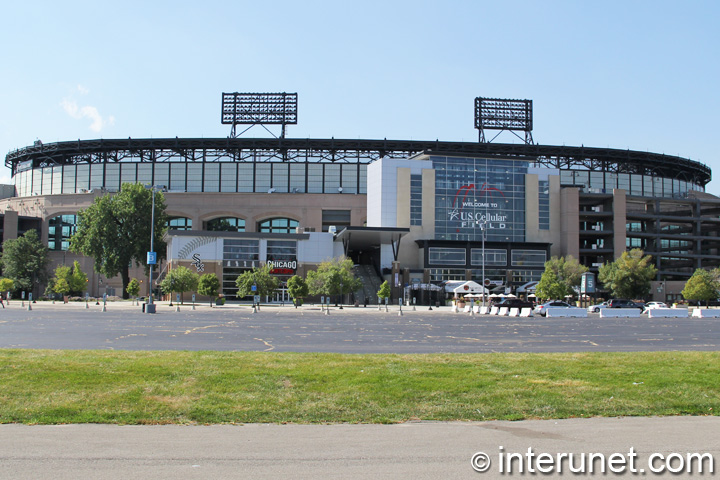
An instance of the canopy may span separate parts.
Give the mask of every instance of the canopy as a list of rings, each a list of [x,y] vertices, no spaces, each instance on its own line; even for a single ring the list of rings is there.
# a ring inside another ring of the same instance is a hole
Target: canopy
[[[483,287],[479,284],[473,281],[467,281],[463,282],[457,281],[450,281],[445,284],[445,291],[451,293],[458,294],[462,294],[489,293],[488,289]]]

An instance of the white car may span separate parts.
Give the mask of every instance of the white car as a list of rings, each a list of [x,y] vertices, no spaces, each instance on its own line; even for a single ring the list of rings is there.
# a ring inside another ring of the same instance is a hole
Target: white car
[[[599,313],[601,309],[605,309],[608,305],[606,304],[609,302],[605,301],[607,302],[602,302],[601,304],[593,305],[587,307],[587,312],[590,313]]]
[[[662,308],[669,308],[668,305],[663,302],[659,302],[653,301],[645,304],[645,310],[651,309]]]

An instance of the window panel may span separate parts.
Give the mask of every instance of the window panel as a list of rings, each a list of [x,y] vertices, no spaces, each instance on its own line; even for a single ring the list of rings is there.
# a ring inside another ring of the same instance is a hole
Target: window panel
[[[237,163],[224,163],[220,165],[221,179],[220,192],[231,192],[233,193],[237,191]]]
[[[432,265],[466,265],[466,250],[463,248],[453,248],[431,247],[428,250],[428,263]]]

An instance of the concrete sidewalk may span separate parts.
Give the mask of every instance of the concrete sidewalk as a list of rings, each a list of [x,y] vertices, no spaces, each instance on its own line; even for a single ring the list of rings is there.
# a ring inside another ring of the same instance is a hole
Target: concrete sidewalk
[[[648,469],[648,459],[654,453],[668,454],[709,453],[720,462],[720,417],[687,417],[637,418],[603,418],[516,422],[446,423],[413,422],[394,425],[285,425],[145,426],[81,425],[49,426],[0,425],[0,479],[143,479],[310,478],[370,479],[505,478],[510,474],[500,472],[501,454],[517,453],[525,455],[531,447],[534,454],[583,453],[622,454],[626,460],[632,447],[637,455],[635,466],[641,476],[657,476]],[[479,473],[472,469],[471,459],[476,452],[486,452],[491,463],[487,472]],[[573,477],[565,463],[563,477]],[[671,468],[677,468],[680,457],[675,456]],[[667,472],[663,476],[686,478],[686,474],[672,475]],[[541,475],[545,478],[557,478],[557,473]],[[654,467],[662,467],[662,460],[656,459]],[[602,476],[596,463],[594,476]],[[518,474],[516,462],[514,477],[532,474]],[[706,462],[704,476],[710,476]]]

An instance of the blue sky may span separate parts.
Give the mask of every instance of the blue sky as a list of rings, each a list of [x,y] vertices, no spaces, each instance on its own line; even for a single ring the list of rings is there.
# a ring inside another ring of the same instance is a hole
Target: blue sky
[[[0,77],[0,152],[3,156],[38,139],[47,142],[102,138],[226,137],[231,129],[220,123],[221,92],[298,92],[298,124],[288,127],[287,137],[375,138],[462,141],[477,141],[477,132],[473,127],[473,99],[478,96],[527,99],[534,101],[534,138],[537,143],[637,149],[682,156],[708,164],[720,179],[720,154],[717,147],[720,66],[720,2],[712,1],[391,1],[203,1],[46,2],[29,0],[0,6],[3,22],[0,34],[3,73]],[[706,190],[720,196],[720,180],[715,180]],[[244,136],[268,136],[262,128],[255,127]],[[9,182],[9,170],[0,167],[0,182]],[[504,133],[496,141],[516,142],[514,136]]]

